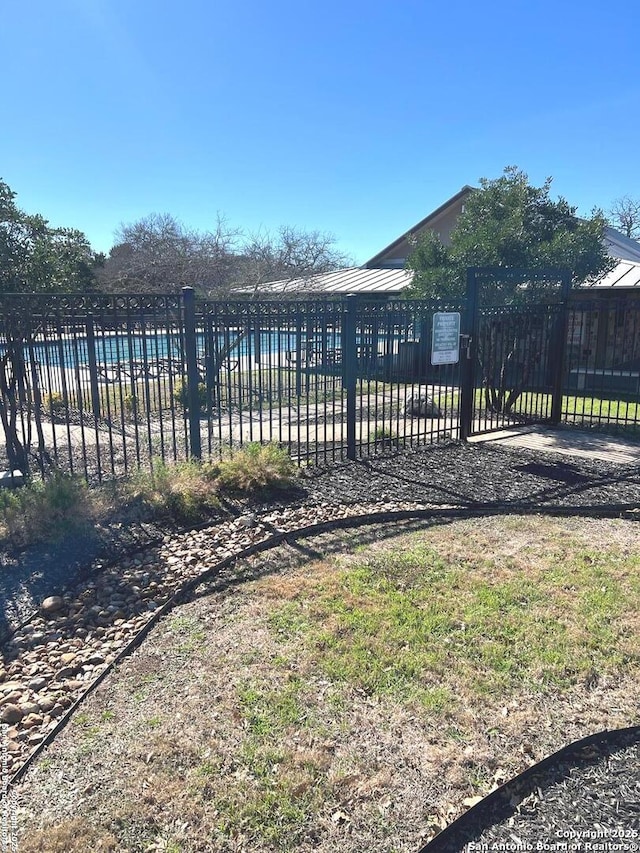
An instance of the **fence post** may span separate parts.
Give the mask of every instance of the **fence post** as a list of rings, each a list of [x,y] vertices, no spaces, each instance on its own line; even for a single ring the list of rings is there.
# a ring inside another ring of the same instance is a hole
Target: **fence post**
[[[191,287],[182,287],[185,356],[187,375],[187,395],[189,438],[189,450],[190,458],[201,460],[200,407],[198,388],[200,379],[198,370],[197,357],[195,305],[195,290]]]
[[[562,296],[559,313],[557,317],[554,332],[554,337],[550,349],[550,356],[551,362],[554,368],[552,387],[551,425],[559,425],[562,419],[562,402],[565,367],[566,363],[569,309],[569,297],[571,286],[571,271],[562,269],[560,276],[562,288]]]
[[[479,282],[475,268],[468,268],[467,272],[466,291],[466,304],[462,319],[463,329],[461,335],[466,341],[460,372],[461,380],[460,421],[460,439],[466,442],[472,432],[473,417],[475,401],[475,356],[477,343],[475,339],[477,332],[478,294]]]
[[[343,339],[342,343],[343,361],[343,386],[347,396],[347,422],[346,426],[347,440],[347,459],[356,460],[356,393],[357,371],[356,330],[358,295],[347,295],[345,302],[345,309],[342,332]]]
[[[93,316],[89,313],[86,317],[87,357],[89,372],[92,405],[94,416],[94,422],[97,424],[100,418],[101,403],[100,398],[95,343]]]

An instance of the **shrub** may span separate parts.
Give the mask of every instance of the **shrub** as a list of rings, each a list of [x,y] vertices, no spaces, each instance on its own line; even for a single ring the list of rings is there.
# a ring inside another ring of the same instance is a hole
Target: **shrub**
[[[84,481],[77,477],[56,471],[51,478],[45,481],[33,480],[16,490],[0,490],[0,514],[7,534],[15,541],[21,544],[43,540],[55,540],[71,530],[76,529],[89,522],[93,515],[93,502]]]
[[[174,384],[173,395],[174,400],[186,410],[188,410],[189,399],[187,394],[189,393],[187,380],[179,380]],[[207,391],[205,382],[199,382],[197,387],[198,389],[198,402],[201,412],[207,408]]]
[[[389,428],[379,427],[369,434],[369,442],[384,446],[391,446],[397,443],[398,439]]]
[[[212,466],[193,461],[168,464],[156,458],[153,463],[153,471],[140,471],[135,474],[126,488],[130,497],[137,498],[161,515],[167,515],[182,523],[188,523],[203,518],[210,510],[220,506],[216,491],[215,470]]]
[[[296,475],[296,468],[288,453],[278,445],[273,443],[262,445],[254,441],[242,448],[229,458],[218,464],[218,482],[221,487],[234,491],[251,492],[274,488],[285,488],[293,483]]]
[[[129,418],[137,418],[141,415],[140,398],[136,393],[129,391],[123,395],[122,402],[124,411]]]
[[[64,396],[58,392],[51,392],[43,395],[42,400],[42,405],[45,412],[46,413],[52,412],[54,414],[59,414],[65,412],[67,407],[67,402]]]

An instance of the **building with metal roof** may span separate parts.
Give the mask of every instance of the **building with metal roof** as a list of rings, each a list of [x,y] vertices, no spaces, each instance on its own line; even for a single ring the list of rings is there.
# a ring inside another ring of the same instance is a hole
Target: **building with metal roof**
[[[609,272],[592,283],[584,285],[585,288],[593,289],[596,288],[600,291],[604,291],[614,289],[618,291],[636,288],[640,293],[640,260],[636,262],[630,261],[619,261],[617,265]]]
[[[396,294],[408,287],[413,277],[412,271],[403,269],[372,269],[364,267],[351,267],[304,278],[277,281],[266,284],[262,289],[280,293],[311,292],[328,295],[365,293],[372,296]]]
[[[476,189],[466,184],[461,190],[360,267],[342,269],[301,279],[273,281],[267,284],[263,289],[275,293],[296,293],[309,292],[326,295],[351,294],[364,294],[382,297],[400,293],[412,283],[413,272],[404,268],[416,242],[427,230],[435,231],[446,246],[450,243],[450,235],[465,207],[465,201]],[[583,287],[605,291],[634,289],[640,294],[640,243],[607,225],[604,238],[608,254],[619,261],[612,271],[593,281],[586,283]]]

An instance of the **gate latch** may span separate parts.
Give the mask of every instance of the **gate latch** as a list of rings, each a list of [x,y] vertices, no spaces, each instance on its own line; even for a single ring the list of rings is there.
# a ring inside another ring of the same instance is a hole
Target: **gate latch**
[[[466,355],[467,359],[471,359],[471,350],[472,336],[469,334],[461,334],[460,336],[462,344],[466,351]]]

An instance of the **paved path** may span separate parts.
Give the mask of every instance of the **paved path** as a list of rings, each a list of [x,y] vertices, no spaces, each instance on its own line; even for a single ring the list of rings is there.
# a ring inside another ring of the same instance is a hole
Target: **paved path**
[[[494,444],[514,448],[524,448],[535,451],[554,452],[561,454],[622,464],[640,464],[640,443],[586,431],[563,429],[554,429],[540,425],[515,427],[484,435],[477,435],[470,438],[469,442]]]

